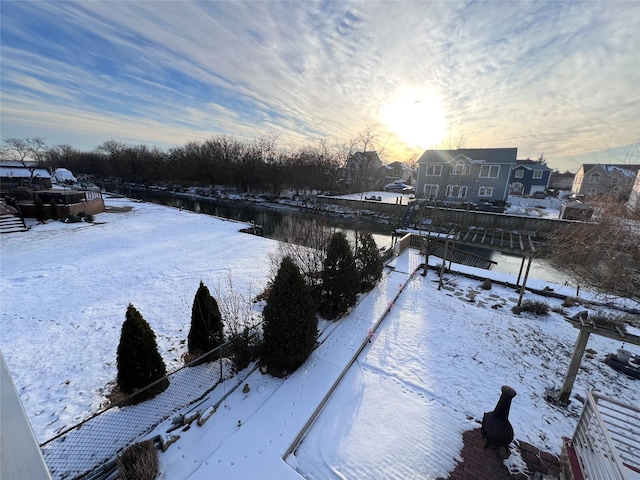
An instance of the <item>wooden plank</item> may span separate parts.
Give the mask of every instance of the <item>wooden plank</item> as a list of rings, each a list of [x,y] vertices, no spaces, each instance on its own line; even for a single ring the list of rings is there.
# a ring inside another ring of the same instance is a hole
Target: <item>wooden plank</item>
[[[518,236],[520,244],[520,250],[523,251],[524,251],[524,247],[522,239],[522,235],[519,234]]]
[[[481,242],[483,244],[484,244],[486,236],[486,232],[487,234],[486,229],[483,234],[483,236]]]
[[[510,247],[513,251],[514,248],[513,243],[513,237],[512,232],[509,232],[510,243]]]
[[[576,328],[587,331],[588,333],[592,333],[616,340],[622,342],[629,343],[640,346],[640,337],[630,333],[626,333],[625,337],[620,336],[618,332],[612,329],[607,329],[600,325],[597,330],[592,327],[581,320],[579,321],[567,318],[566,320],[568,321]]]
[[[533,242],[530,235],[527,236],[530,248],[532,253],[535,253],[536,251],[535,247],[534,246]]]

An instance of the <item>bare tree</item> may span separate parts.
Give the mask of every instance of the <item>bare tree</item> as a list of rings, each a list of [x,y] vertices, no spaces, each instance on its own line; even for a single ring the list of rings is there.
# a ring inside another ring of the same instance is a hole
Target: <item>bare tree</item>
[[[332,232],[320,219],[316,219],[312,226],[293,223],[285,227],[287,232],[281,232],[281,238],[286,238],[285,242],[280,243],[278,250],[270,256],[271,277],[274,278],[284,257],[290,257],[299,268],[309,286],[315,286],[321,284],[321,275],[328,245]]]
[[[627,210],[623,204],[604,198],[601,202],[592,204],[595,209],[595,214],[592,222],[570,225],[557,231],[552,238],[550,261],[556,268],[569,274],[576,284],[587,286],[606,294],[611,294],[628,298],[640,303],[640,224],[626,216]]]
[[[10,137],[4,140],[4,145],[0,152],[0,157],[4,160],[10,160],[18,162],[30,172],[29,185],[33,184],[33,179],[35,171],[38,167],[43,167],[47,150],[47,147],[42,137],[23,138]]]
[[[449,150],[462,149],[467,148],[469,141],[469,136],[465,133],[460,133],[455,138],[451,132],[448,138],[442,142],[442,147]]]

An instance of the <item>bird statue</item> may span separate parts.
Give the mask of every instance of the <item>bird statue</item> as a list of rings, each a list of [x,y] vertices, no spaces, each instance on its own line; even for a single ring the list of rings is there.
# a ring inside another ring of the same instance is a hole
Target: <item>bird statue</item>
[[[248,384],[245,384],[243,388],[243,390],[242,390],[245,395],[249,393],[250,392],[250,388]]]

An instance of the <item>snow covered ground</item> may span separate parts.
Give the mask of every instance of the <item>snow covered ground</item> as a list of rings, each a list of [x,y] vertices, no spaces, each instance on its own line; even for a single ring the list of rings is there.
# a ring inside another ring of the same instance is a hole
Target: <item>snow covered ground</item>
[[[587,345],[597,353],[584,359],[574,387],[572,402],[566,410],[551,406],[543,399],[546,389],[561,386],[578,332],[557,312],[544,317],[510,313],[518,294],[512,289],[494,284],[491,290],[480,290],[479,282],[449,273],[444,289],[438,290],[432,270],[424,277],[413,273],[422,260],[414,251],[408,251],[391,261],[378,287],[363,297],[350,314],[338,323],[321,322],[320,345],[301,368],[285,379],[275,379],[250,369],[237,374],[250,390],[237,389],[228,396],[203,426],[173,431],[181,438],[159,457],[163,479],[238,478],[365,478],[375,471],[378,478],[445,478],[459,460],[463,432],[477,427],[483,413],[494,408],[504,384],[516,389],[510,416],[517,438],[554,453],[560,452],[562,436],[571,436],[581,407],[575,396],[591,389],[633,405],[640,405],[640,385],[608,368],[601,360],[621,344],[593,335]],[[255,296],[269,281],[269,253],[277,249],[277,242],[237,232],[240,224],[171,208],[107,197],[108,212],[96,216],[97,225],[51,223],[36,226],[28,232],[0,236],[1,300],[0,346],[39,441],[44,441],[98,409],[116,375],[116,349],[128,302],[134,304],[156,332],[160,351],[170,371],[180,366],[190,322],[191,304],[200,280],[212,288],[233,279],[234,289]],[[218,386],[197,408],[206,413],[229,392],[232,379]],[[171,418],[146,435],[168,435]],[[529,283],[575,293],[566,287],[532,279]],[[506,279],[505,274],[486,272],[495,279]],[[559,306],[560,300],[543,299],[553,306]],[[370,328],[376,330],[369,344]],[[585,307],[573,307],[569,315]],[[635,354],[638,347],[625,346]]]

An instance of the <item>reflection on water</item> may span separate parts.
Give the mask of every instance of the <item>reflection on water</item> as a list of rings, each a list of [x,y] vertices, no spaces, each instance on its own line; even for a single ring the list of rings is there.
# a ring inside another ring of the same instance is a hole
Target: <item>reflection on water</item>
[[[348,238],[352,238],[356,231],[366,231],[372,233],[377,245],[381,248],[391,246],[392,238],[389,227],[380,226],[372,222],[350,217],[336,217],[297,212],[289,210],[278,210],[253,204],[246,204],[185,196],[180,196],[169,193],[142,191],[130,191],[131,197],[155,203],[234,220],[255,224],[261,226],[265,237],[283,241],[288,240],[287,233],[293,230],[294,225],[297,229],[311,228],[320,225],[332,231],[336,230],[343,231]],[[355,223],[358,228],[354,228]]]
[[[251,222],[261,226],[265,237],[283,241],[294,225],[298,228],[312,228],[319,223],[332,231],[336,230],[344,232],[351,241],[357,231],[370,231],[379,248],[390,247],[394,240],[389,228],[351,218],[322,216],[285,210],[281,211],[255,205],[228,202],[184,196],[179,196],[169,193],[142,191],[131,191],[131,197],[146,201],[243,222]],[[470,252],[490,259],[497,263],[491,270],[512,275],[517,278],[522,262],[520,257],[490,250],[475,248],[464,248]],[[567,275],[551,267],[549,263],[541,259],[533,259],[529,277],[562,284],[569,279]],[[358,228],[354,228],[354,222],[358,223]],[[526,268],[526,262],[522,272],[522,277]]]

